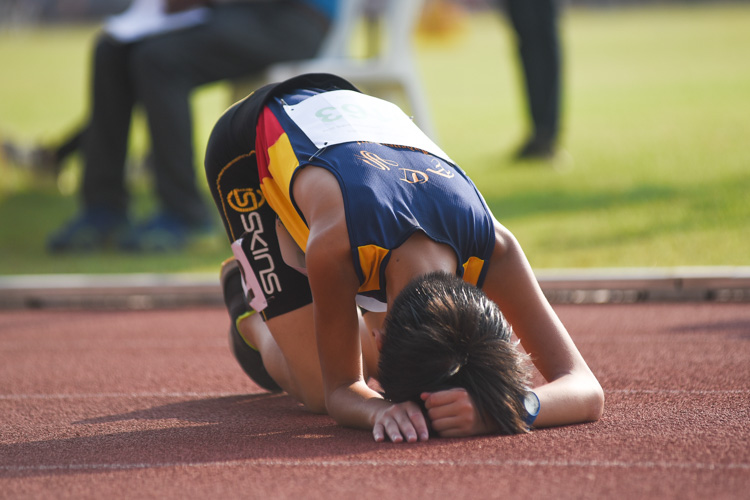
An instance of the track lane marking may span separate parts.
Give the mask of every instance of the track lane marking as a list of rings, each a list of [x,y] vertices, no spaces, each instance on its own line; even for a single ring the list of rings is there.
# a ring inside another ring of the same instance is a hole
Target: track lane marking
[[[207,398],[260,396],[277,397],[281,395],[262,392],[256,393],[221,392],[152,392],[130,393],[116,393],[96,393],[48,394],[0,394],[0,400],[49,400],[72,399],[105,399],[128,398]],[[720,389],[716,390],[708,389],[702,390],[666,389],[615,389],[605,390],[605,394],[672,394],[695,395],[750,394],[750,388],[746,389]]]
[[[750,463],[730,463],[726,464],[655,461],[587,460],[435,460],[324,460],[314,459],[306,460],[284,459],[249,459],[244,460],[201,462],[164,462],[142,463],[88,464],[66,464],[14,465],[0,466],[0,471],[13,473],[30,472],[81,471],[116,470],[132,470],[136,469],[184,467],[188,468],[231,467],[314,467],[319,468],[342,467],[409,467],[432,466],[463,467],[548,467],[571,468],[656,469],[709,470],[723,471],[728,470],[750,470]]]

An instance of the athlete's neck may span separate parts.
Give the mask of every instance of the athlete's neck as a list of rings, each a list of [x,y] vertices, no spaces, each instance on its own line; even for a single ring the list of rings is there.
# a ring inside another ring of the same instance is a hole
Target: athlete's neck
[[[387,283],[386,287],[387,299],[389,308],[397,295],[412,279],[431,272],[441,270],[451,273],[455,273],[457,268],[457,256],[451,247],[445,244],[438,243],[428,237],[423,232],[419,231],[411,236],[400,246],[392,251],[385,272]]]

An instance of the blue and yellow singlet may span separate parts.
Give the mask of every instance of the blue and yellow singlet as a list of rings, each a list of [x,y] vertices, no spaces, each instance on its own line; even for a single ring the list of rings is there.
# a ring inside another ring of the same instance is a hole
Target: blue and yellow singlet
[[[327,169],[337,178],[342,191],[354,267],[359,278],[358,303],[368,310],[385,311],[385,269],[392,250],[398,247],[417,231],[421,231],[435,241],[449,245],[458,257],[459,267],[455,272],[466,281],[481,287],[495,242],[493,219],[485,202],[473,183],[460,168],[450,162],[419,149],[368,142],[348,142],[319,149],[287,114],[282,106],[295,104],[321,92],[309,88],[271,99],[259,118],[257,125],[256,151],[262,190],[268,201],[301,249],[305,251],[309,230],[293,200],[292,189],[295,172],[307,165],[313,165]]]

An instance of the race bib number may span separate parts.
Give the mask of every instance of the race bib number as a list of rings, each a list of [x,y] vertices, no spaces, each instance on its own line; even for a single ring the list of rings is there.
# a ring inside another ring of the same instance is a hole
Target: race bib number
[[[360,141],[396,145],[421,149],[452,163],[451,159],[425,134],[414,123],[398,106],[389,102],[357,92],[348,90],[339,90],[316,95],[294,105],[284,105],[285,112],[315,145],[318,149],[337,144]]]

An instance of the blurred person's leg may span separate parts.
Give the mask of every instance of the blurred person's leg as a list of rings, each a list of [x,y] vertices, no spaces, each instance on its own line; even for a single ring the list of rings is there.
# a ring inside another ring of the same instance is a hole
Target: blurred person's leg
[[[128,194],[125,184],[125,164],[134,98],[131,76],[128,71],[128,58],[134,45],[121,44],[105,35],[100,35],[95,48],[92,79],[90,121],[82,142],[84,157],[83,192],[84,207],[106,208],[125,214],[128,204]]]
[[[193,89],[208,83],[255,73],[276,62],[314,56],[324,35],[326,26],[313,22],[305,10],[294,8],[286,2],[215,6],[207,24],[147,40],[135,46],[130,71],[134,78],[138,101],[144,105],[149,123],[158,195],[164,211],[174,215],[189,225],[200,225],[206,222],[209,214],[196,186],[190,98]]]
[[[89,125],[80,138],[83,156],[82,208],[81,213],[52,235],[46,244],[51,252],[83,251],[98,250],[116,243],[120,236],[128,228],[127,215],[128,195],[125,183],[125,160],[134,98],[127,69],[127,62],[130,46],[119,43],[102,34],[96,41],[92,64],[92,81]]]
[[[509,17],[516,33],[523,73],[532,128],[531,136],[519,153],[520,157],[541,157],[553,155],[559,130],[561,83],[561,55],[558,26],[559,6],[556,0],[507,0],[507,8]]]

